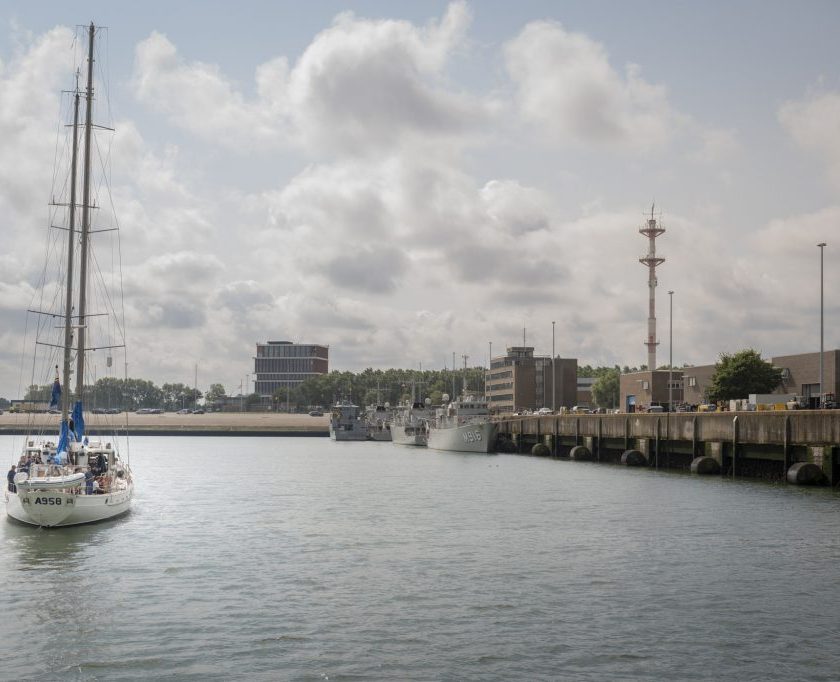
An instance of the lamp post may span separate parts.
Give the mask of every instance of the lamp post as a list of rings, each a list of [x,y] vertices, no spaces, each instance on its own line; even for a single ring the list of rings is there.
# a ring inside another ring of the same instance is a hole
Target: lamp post
[[[555,321],[552,321],[552,356],[551,361],[552,383],[552,412],[556,411],[556,399],[555,382],[556,378],[555,369]]]
[[[492,367],[492,341],[488,341],[488,365],[487,374],[485,380],[485,397],[488,402],[488,410],[489,408],[489,400],[490,384],[489,382],[490,378],[490,374]]]
[[[673,317],[673,298],[674,290],[668,291],[669,297],[669,349],[669,414],[673,408],[672,392],[673,390],[673,383],[672,379],[673,375],[673,327],[672,323]]]
[[[824,398],[824,328],[824,285],[823,276],[824,252],[825,242],[822,242],[817,245],[820,250],[820,348],[819,371],[819,383],[820,387],[819,402],[819,407],[823,408]]]

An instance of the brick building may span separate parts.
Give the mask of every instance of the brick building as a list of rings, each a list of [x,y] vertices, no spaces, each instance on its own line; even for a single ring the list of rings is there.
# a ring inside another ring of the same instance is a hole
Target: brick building
[[[619,409],[623,412],[632,412],[645,411],[651,406],[661,406],[667,409],[669,402],[669,375],[672,379],[670,397],[675,405],[683,402],[683,370],[674,369],[673,371],[666,370],[644,371],[625,374],[620,375],[620,405]]]
[[[507,347],[505,356],[492,357],[490,369],[486,374],[487,395],[491,411],[495,414],[507,414],[524,410],[533,410],[545,407],[556,409],[562,406],[570,407],[575,404],[577,396],[577,360],[557,357],[554,362],[554,374],[552,382],[552,362],[550,356],[534,356],[534,347],[524,346]]]

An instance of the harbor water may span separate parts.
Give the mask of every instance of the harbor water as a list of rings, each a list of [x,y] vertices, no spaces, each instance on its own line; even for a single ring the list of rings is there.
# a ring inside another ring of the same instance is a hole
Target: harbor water
[[[325,438],[137,437],[130,440],[130,460],[137,481],[133,511],[118,520],[83,527],[43,530],[1,520],[0,679],[17,680],[247,680],[836,680],[840,675],[840,496],[837,492],[528,457],[437,452],[380,442],[336,443]],[[20,438],[0,437],[7,470]]]

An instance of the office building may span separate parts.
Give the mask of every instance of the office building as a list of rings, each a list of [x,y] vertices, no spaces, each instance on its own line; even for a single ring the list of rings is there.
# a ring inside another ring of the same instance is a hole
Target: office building
[[[270,399],[278,389],[291,390],[310,377],[328,373],[329,369],[329,346],[313,344],[299,344],[286,341],[270,341],[257,344],[254,360],[254,372],[255,378],[254,391],[264,399]]]
[[[487,395],[491,411],[495,414],[508,414],[525,410],[531,411],[545,407],[558,409],[562,406],[570,407],[575,404],[577,393],[577,359],[555,358],[554,364],[554,377],[552,383],[552,362],[550,356],[534,356],[534,347],[524,346],[507,347],[505,356],[492,357],[490,370],[486,374]]]

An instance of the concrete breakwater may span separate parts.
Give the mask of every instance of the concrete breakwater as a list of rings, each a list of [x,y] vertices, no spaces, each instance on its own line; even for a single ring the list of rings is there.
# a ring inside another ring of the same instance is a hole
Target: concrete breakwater
[[[532,416],[507,418],[499,421],[498,450],[504,451],[671,469],[691,470],[696,473],[758,478],[799,483],[840,484],[840,411],[816,411],[703,413]]]
[[[325,437],[329,435],[329,416],[313,417],[303,414],[258,413],[151,414],[120,413],[115,415],[86,414],[86,425],[90,432],[119,430],[125,431],[130,435],[183,436],[302,436]],[[27,435],[31,433],[54,433],[58,436],[60,416],[51,414],[6,414],[0,415],[0,435]]]

